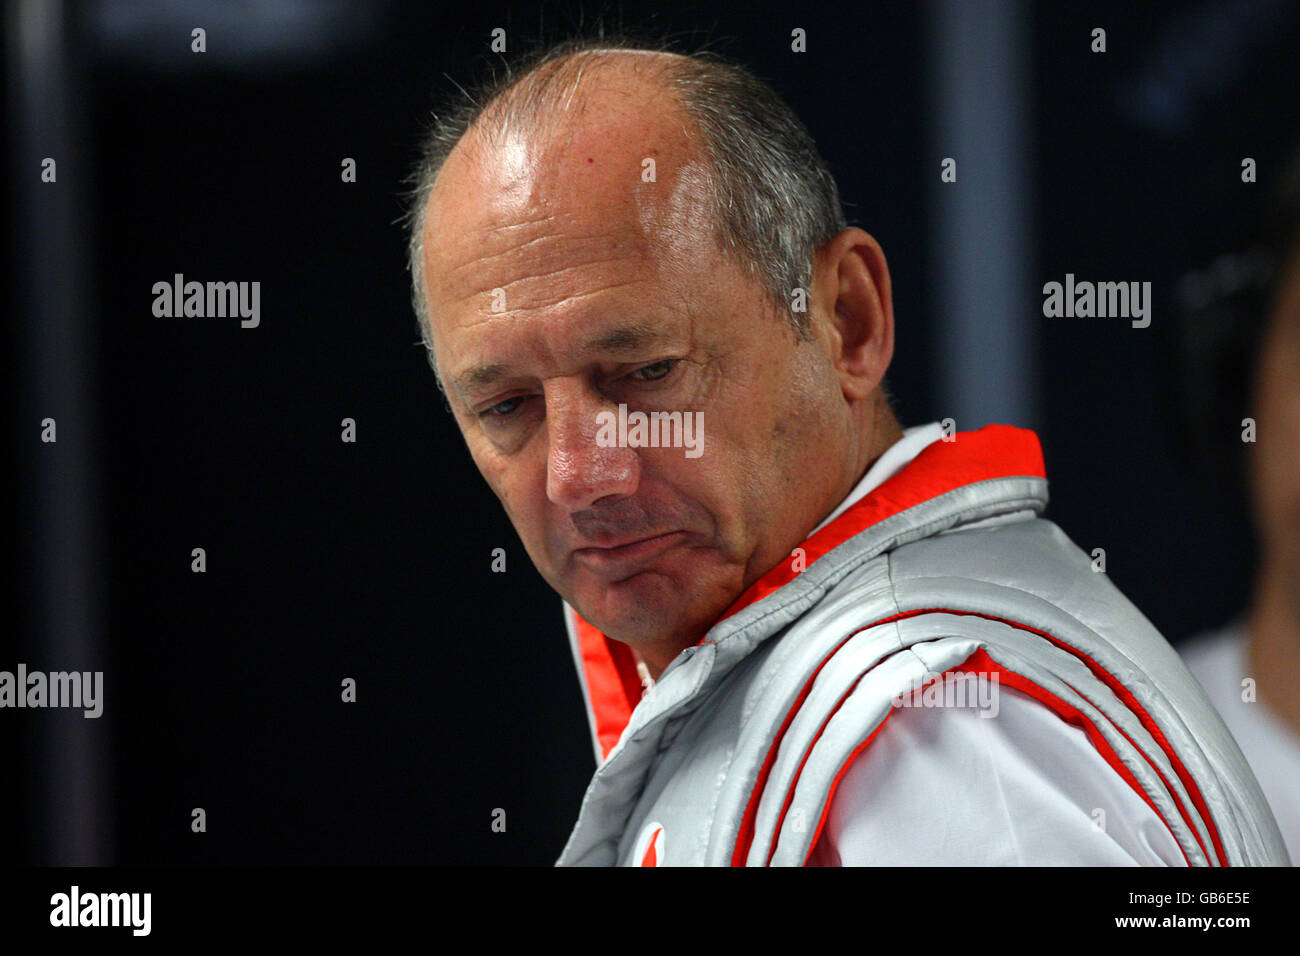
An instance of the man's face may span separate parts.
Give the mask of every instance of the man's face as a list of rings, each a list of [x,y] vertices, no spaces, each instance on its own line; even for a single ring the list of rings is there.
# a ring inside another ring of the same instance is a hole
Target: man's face
[[[848,422],[827,350],[816,343],[801,345],[759,286],[717,248],[708,226],[705,170],[676,113],[665,114],[662,93],[648,103],[635,93],[594,94],[580,120],[538,143],[514,139],[497,148],[471,138],[457,147],[440,174],[428,206],[424,264],[435,354],[448,397],[475,462],[499,498],[541,574],[583,617],[611,636],[634,645],[653,666],[664,667],[687,638],[696,639],[757,576],[784,559],[826,513],[845,474],[840,442]],[[690,458],[682,447],[603,447],[597,440],[601,412],[616,412],[621,403],[628,411],[701,413],[703,453]],[[645,182],[646,159],[654,160],[654,182]]]

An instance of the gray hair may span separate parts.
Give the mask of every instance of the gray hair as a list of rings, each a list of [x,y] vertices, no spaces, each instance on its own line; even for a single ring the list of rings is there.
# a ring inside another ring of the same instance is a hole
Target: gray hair
[[[837,186],[806,127],[773,89],[745,68],[705,51],[685,54],[621,38],[568,40],[531,55],[516,68],[470,92],[461,89],[459,100],[444,115],[435,115],[423,143],[404,224],[409,227],[408,264],[412,282],[412,301],[431,366],[437,375],[423,277],[423,236],[426,208],[436,177],[453,149],[472,127],[492,137],[515,125],[534,130],[550,111],[571,101],[586,69],[608,58],[631,53],[674,54],[648,57],[688,119],[694,123],[707,158],[713,232],[721,249],[762,286],[771,302],[788,317],[797,337],[807,341],[811,333],[806,312],[792,310],[794,289],[810,290],[815,250],[847,227]]]

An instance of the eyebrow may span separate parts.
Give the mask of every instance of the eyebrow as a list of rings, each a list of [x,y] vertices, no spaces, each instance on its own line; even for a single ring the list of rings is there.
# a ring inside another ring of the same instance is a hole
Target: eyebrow
[[[626,354],[640,350],[650,343],[665,337],[664,332],[651,324],[635,323],[603,332],[583,345],[577,352],[581,355],[604,354]],[[463,392],[483,390],[511,372],[511,366],[504,363],[481,363],[470,367],[454,376],[453,381],[456,387]]]

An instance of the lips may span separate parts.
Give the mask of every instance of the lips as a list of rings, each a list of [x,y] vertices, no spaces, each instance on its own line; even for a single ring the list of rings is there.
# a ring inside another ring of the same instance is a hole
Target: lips
[[[590,547],[573,550],[573,556],[575,560],[600,576],[618,579],[629,576],[645,569],[662,554],[680,542],[686,532],[675,531],[607,547]]]

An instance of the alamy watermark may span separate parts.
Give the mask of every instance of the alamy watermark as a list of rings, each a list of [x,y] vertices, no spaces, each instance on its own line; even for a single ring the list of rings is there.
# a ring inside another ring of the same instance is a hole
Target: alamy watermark
[[[685,448],[685,458],[699,458],[703,453],[703,412],[628,411],[626,405],[619,403],[617,414],[607,410],[599,412],[596,417],[598,428],[596,442],[599,447],[666,447]]]
[[[1076,281],[1073,273],[1067,273],[1064,283],[1053,281],[1045,283],[1042,290],[1044,295],[1043,312],[1044,317],[1097,318],[1118,317],[1132,319],[1131,325],[1135,328],[1147,328],[1151,321],[1151,281],[1109,282]]]
[[[81,891],[79,886],[74,884],[67,893],[56,893],[51,896],[50,925],[56,927],[130,927],[134,936],[148,936],[151,931],[151,892],[95,893]]]
[[[901,708],[970,708],[978,710],[980,718],[994,718],[1000,710],[999,700],[1000,680],[998,672],[951,671],[944,674],[926,673],[908,690],[896,696],[893,701],[893,706]]]
[[[153,316],[161,318],[179,318],[184,317],[215,318],[240,317],[242,328],[256,328],[260,323],[260,281],[207,281],[185,281],[183,274],[177,273],[171,282],[159,281],[153,284]]]
[[[98,718],[102,715],[103,701],[102,695],[103,672],[56,672],[28,671],[25,663],[18,663],[16,672],[0,671],[0,707],[31,708],[83,708],[85,718]]]

